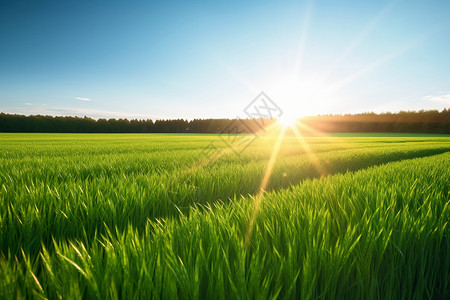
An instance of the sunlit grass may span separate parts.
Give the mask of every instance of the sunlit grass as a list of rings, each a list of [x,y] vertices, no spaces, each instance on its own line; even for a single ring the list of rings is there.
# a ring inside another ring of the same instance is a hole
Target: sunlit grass
[[[309,138],[297,136],[279,138],[281,135],[261,137],[239,156],[227,151],[216,135],[2,135],[2,149],[0,153],[0,297],[41,295],[48,298],[88,297],[219,298],[285,297],[290,298],[414,298],[447,296],[450,266],[449,211],[449,190],[450,146],[448,137],[414,137],[374,138],[329,137]],[[213,147],[224,154],[212,159],[216,155],[201,156],[202,150],[213,141]]]

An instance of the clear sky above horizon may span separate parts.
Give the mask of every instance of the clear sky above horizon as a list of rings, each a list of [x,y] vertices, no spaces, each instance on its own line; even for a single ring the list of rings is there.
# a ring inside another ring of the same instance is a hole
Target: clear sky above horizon
[[[299,116],[335,113],[348,113],[450,108],[450,1],[241,1],[2,1],[0,5],[0,111],[9,113],[128,118],[197,118],[244,117],[243,109],[263,90],[284,112]]]

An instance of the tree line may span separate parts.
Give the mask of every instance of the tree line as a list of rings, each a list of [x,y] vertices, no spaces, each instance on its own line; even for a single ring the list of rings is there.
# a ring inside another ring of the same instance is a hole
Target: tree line
[[[450,109],[443,109],[442,111],[434,110],[406,111],[401,111],[397,113],[382,113],[380,114],[370,113],[339,115],[326,115],[314,117],[303,118],[301,122],[316,130],[324,132],[383,132],[416,133],[443,133],[450,134]]]
[[[87,117],[58,117],[38,115],[27,116],[14,114],[0,113],[0,132],[49,132],[72,133],[220,133],[224,132],[231,133],[254,133],[274,123],[276,120],[264,119],[195,119],[190,121],[182,119],[161,120],[113,119],[94,119]],[[371,113],[336,115],[323,115],[301,118],[299,124],[299,129],[306,128],[311,131],[332,132],[387,132],[422,133],[445,133],[450,134],[450,109],[439,110],[403,111],[396,113],[383,113],[379,114]]]

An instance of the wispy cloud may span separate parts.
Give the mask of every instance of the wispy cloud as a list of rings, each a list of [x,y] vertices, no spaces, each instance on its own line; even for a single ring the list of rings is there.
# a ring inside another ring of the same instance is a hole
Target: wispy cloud
[[[81,97],[76,97],[73,99],[81,101],[92,101],[92,99],[91,98]]]
[[[441,110],[450,107],[450,93],[446,92],[442,92],[440,93],[430,94],[425,96],[417,94],[418,93],[414,94],[403,97],[394,101],[387,102],[373,108],[371,111],[378,112],[397,112],[401,110]]]
[[[34,103],[26,102],[27,103],[23,103],[28,106],[32,106],[33,104]]]
[[[423,98],[432,102],[440,104],[449,105],[450,107],[450,93],[439,93],[441,94],[429,95]]]

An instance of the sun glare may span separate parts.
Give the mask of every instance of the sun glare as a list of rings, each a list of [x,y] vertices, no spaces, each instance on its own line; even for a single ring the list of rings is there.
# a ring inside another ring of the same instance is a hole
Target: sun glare
[[[289,76],[280,74],[275,76],[268,85],[267,92],[283,111],[283,115],[279,118],[280,124],[287,125],[291,125],[297,118],[307,116],[326,113],[334,109],[340,102],[340,98],[338,94],[329,90],[329,86],[318,77],[301,77]]]
[[[296,123],[297,119],[297,117],[288,114],[284,114],[278,119],[278,123],[284,127],[291,126],[292,126]]]

